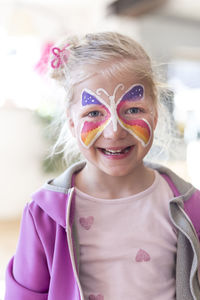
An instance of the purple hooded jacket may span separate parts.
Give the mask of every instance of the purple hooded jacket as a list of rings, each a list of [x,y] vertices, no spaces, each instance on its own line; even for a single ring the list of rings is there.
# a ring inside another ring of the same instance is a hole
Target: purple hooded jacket
[[[32,196],[32,201],[25,206],[22,220],[20,236],[17,249],[15,256],[11,259],[8,265],[6,275],[6,291],[5,300],[84,300],[84,298],[78,274],[79,262],[79,252],[78,243],[73,222],[75,205],[74,196],[74,189],[71,184],[72,180],[72,175],[84,167],[85,162],[80,162],[67,169],[62,175],[46,184]],[[184,181],[168,169],[157,165],[149,165],[147,166],[158,170],[167,181],[174,193],[174,198],[170,201],[169,208],[169,215],[178,232],[176,270],[176,300],[200,300],[200,246],[198,234],[200,238],[200,192],[190,184]],[[192,223],[189,217],[188,216],[192,217]]]

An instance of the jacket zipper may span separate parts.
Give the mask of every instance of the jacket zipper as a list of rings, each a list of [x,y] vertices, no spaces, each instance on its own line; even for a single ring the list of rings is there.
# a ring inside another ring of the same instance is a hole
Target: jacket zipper
[[[71,203],[72,198],[74,190],[74,188],[71,188],[69,192],[69,195],[67,209],[66,230],[68,243],[70,255],[72,266],[76,281],[78,286],[81,299],[82,300],[84,300],[83,292],[81,286],[79,278],[77,271],[74,254],[73,247],[72,235],[71,228],[69,223],[69,219]]]

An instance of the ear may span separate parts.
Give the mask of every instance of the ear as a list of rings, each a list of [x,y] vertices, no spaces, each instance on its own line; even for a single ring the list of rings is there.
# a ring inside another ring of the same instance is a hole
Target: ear
[[[66,114],[68,122],[68,125],[71,133],[74,138],[76,136],[75,131],[75,126],[74,121],[72,115],[68,109],[66,113]]]

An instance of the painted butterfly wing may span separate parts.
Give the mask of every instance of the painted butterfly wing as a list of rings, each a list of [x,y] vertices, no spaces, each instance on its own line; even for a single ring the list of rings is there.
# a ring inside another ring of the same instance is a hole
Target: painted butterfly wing
[[[128,89],[121,99],[118,101],[116,110],[117,110],[118,119],[121,126],[125,129],[141,142],[143,146],[147,146],[150,140],[151,134],[151,128],[149,123],[144,119],[131,119],[133,120],[126,119],[120,114],[121,108],[128,102],[133,102],[141,100],[144,98],[144,87],[141,85],[135,85]]]
[[[98,105],[106,111],[106,116],[103,120],[99,121],[95,121],[93,120],[89,121],[85,121],[82,125],[81,130],[81,141],[83,145],[87,148],[89,148],[95,141],[100,135],[104,129],[108,124],[110,121],[110,117],[111,115],[109,110],[107,106],[103,100],[92,92],[93,91],[85,90],[82,93],[82,106],[93,105]]]

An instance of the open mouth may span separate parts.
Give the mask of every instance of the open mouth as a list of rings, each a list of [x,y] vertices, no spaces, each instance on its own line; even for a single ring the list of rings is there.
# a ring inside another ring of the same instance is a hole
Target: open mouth
[[[99,149],[103,154],[111,156],[118,156],[122,155],[127,154],[132,150],[133,146],[129,146],[124,148],[118,149],[113,149],[99,148]]]

